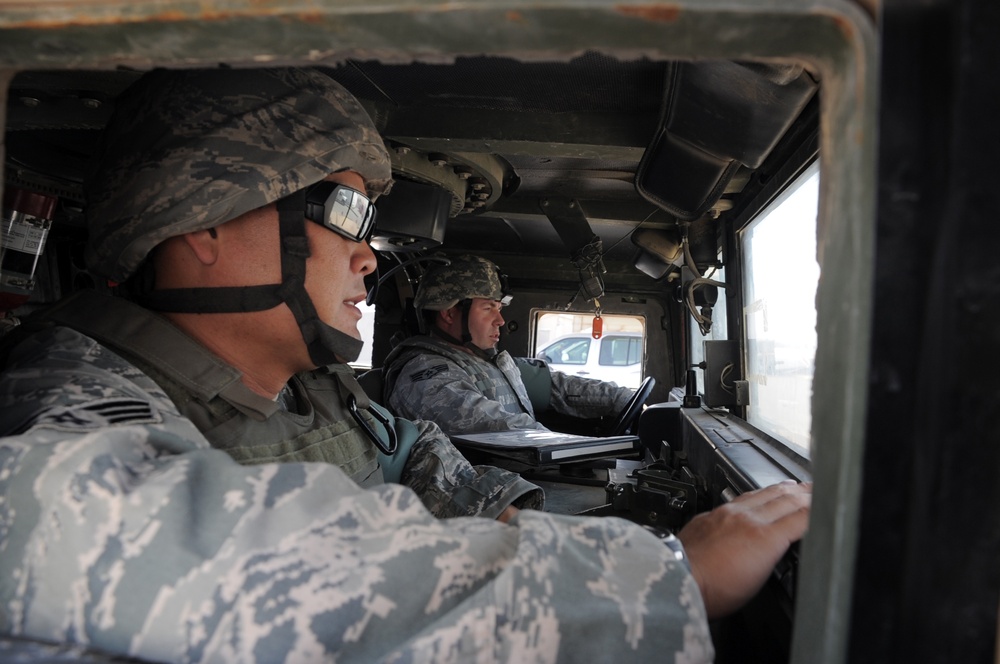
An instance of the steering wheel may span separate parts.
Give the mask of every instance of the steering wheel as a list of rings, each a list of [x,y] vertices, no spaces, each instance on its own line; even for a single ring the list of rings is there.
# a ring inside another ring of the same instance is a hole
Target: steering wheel
[[[607,435],[612,436],[626,435],[632,433],[644,405],[655,385],[655,378],[650,376],[645,378],[620,412],[614,423],[609,429]]]

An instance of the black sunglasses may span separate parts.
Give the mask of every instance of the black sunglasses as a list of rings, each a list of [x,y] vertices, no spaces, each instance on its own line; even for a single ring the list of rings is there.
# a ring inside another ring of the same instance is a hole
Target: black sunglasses
[[[322,181],[306,188],[306,204],[305,217],[355,242],[368,241],[375,227],[376,211],[374,203],[364,194],[347,186],[327,181]]]

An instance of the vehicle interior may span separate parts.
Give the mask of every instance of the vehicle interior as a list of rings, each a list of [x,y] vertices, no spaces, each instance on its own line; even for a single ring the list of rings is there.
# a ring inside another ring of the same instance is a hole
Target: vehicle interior
[[[113,290],[85,269],[86,182],[119,93],[152,67],[316,66],[355,94],[379,128],[392,158],[394,190],[380,201],[373,245],[379,272],[370,278],[364,354],[355,369],[377,402],[380,367],[395,344],[423,329],[412,298],[423,273],[454,255],[483,255],[501,267],[514,298],[505,309],[500,348],[516,357],[535,357],[560,337],[619,334],[642,340],[607,363],[641,361],[640,398],[610,421],[575,421],[546,411],[538,418],[551,429],[586,435],[629,432],[639,436],[638,450],[618,457],[526,466],[508,459],[470,456],[470,460],[505,465],[540,483],[549,495],[549,510],[621,517],[676,531],[693,516],[744,492],[788,479],[815,482],[810,535],[783,559],[766,587],[748,608],[713,626],[718,662],[960,661],[905,659],[895,636],[939,615],[903,609],[914,598],[918,581],[885,574],[889,541],[927,579],[912,545],[922,526],[944,533],[943,523],[915,513],[917,506],[865,507],[881,501],[873,486],[889,476],[892,454],[870,441],[887,433],[872,400],[893,392],[871,376],[880,354],[898,348],[877,299],[901,289],[883,277],[892,259],[876,251],[876,239],[894,230],[886,225],[879,189],[879,98],[886,109],[894,103],[878,72],[891,72],[905,57],[878,59],[883,39],[903,39],[875,5],[844,0],[616,4],[577,2],[519,3],[511,7],[389,2],[377,12],[360,3],[294,3],[264,10],[257,2],[160,12],[162,2],[40,3],[31,9],[0,1],[4,225],[13,208],[47,219],[38,247],[16,246],[5,237],[0,272],[4,326],[83,287]],[[997,591],[987,556],[972,565],[989,582],[984,589],[951,594],[954,604],[974,608],[969,626],[996,628],[997,598],[982,602],[982,592]],[[917,469],[885,486],[916,494]],[[888,632],[876,627],[859,601],[880,607]],[[889,539],[886,524],[902,515],[911,528]],[[980,535],[996,557],[996,527]],[[966,645],[969,660],[993,646]],[[911,367],[923,347],[894,362]],[[997,516],[995,488],[985,513]],[[925,653],[950,649],[934,640]]]

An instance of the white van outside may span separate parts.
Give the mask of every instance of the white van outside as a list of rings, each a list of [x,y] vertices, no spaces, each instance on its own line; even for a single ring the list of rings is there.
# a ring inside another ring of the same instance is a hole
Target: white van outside
[[[642,333],[621,332],[607,333],[597,340],[587,334],[575,334],[562,337],[549,344],[536,354],[536,358],[545,360],[552,369],[565,373],[614,382],[621,386],[637,388],[642,379],[643,337]]]

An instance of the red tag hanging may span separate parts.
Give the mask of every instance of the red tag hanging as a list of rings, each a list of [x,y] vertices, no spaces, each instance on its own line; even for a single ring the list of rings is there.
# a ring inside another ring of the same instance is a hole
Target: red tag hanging
[[[595,339],[600,339],[603,333],[603,321],[602,317],[598,313],[593,320],[592,327],[592,337]]]

